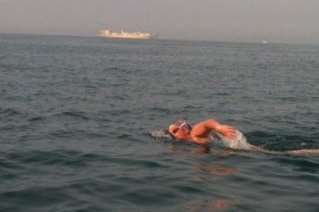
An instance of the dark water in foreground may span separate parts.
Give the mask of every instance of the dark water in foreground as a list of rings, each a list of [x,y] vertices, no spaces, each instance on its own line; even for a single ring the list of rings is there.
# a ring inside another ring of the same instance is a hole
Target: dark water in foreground
[[[173,144],[167,141],[158,142],[145,134],[149,129],[162,128],[178,118],[187,118],[193,122],[209,118],[214,118],[237,127],[245,133],[251,143],[275,150],[289,150],[301,148],[319,148],[319,46],[241,44],[196,42],[158,41],[111,41],[95,38],[1,35],[0,42],[0,211],[66,211],[279,211],[319,211],[319,157],[302,157],[267,155],[261,153],[214,151],[203,155],[197,145]]]

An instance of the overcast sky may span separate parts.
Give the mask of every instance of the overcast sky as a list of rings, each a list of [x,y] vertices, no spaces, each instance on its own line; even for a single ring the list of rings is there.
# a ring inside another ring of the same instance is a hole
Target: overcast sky
[[[146,31],[158,34],[160,38],[177,39],[213,40],[218,41],[245,41],[251,42],[265,40],[276,42],[288,42],[319,43],[319,0],[195,0],[78,0],[0,0],[0,33],[18,33],[63,34],[91,36],[96,34],[99,29],[108,27],[114,30],[141,31]]]

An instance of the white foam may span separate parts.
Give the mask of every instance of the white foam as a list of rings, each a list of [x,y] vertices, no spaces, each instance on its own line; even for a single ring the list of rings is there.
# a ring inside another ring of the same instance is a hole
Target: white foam
[[[157,129],[159,130],[150,130],[148,133],[151,137],[161,139],[171,139],[171,137],[166,131],[162,129]]]
[[[225,137],[221,134],[217,134],[213,135],[212,140],[214,141],[211,143],[214,143],[223,147],[234,149],[243,150],[252,150],[252,145],[248,143],[246,137],[240,131],[236,130],[236,138],[234,139],[230,139]]]

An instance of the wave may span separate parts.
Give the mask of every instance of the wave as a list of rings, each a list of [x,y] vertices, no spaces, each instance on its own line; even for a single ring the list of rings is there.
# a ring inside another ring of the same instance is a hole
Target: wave
[[[16,164],[21,164],[25,165],[27,164],[50,165],[67,165],[71,166],[78,165],[84,165],[87,163],[98,161],[104,161],[109,160],[109,157],[96,153],[85,153],[78,151],[73,150],[55,149],[57,150],[45,151],[38,150],[26,151],[22,151],[2,154],[5,161]]]
[[[9,117],[24,116],[26,115],[26,112],[21,110],[22,109],[14,108],[1,108],[0,106],[0,117],[4,118],[5,117]]]
[[[258,131],[252,131],[254,132],[245,133],[246,137],[248,138],[248,142],[258,146],[262,146],[264,148],[268,149],[281,151],[301,149],[319,149],[319,143],[318,138],[317,136],[305,135],[295,134],[286,132],[286,133],[282,132],[278,132]]]
[[[70,117],[78,119],[87,120],[89,119],[88,114],[84,112],[78,111],[64,111],[62,112],[61,112],[50,115],[50,117]]]

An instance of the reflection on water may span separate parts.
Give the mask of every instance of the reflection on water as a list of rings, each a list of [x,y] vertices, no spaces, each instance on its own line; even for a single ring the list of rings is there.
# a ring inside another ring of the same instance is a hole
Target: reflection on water
[[[202,164],[198,166],[195,166],[194,168],[195,170],[203,173],[207,173],[215,176],[219,176],[222,177],[236,174],[240,171],[239,170],[238,168],[230,167],[225,166],[221,164]]]
[[[231,149],[225,149],[219,148],[217,149],[205,146],[197,145],[186,145],[182,143],[178,143],[178,144],[173,143],[171,146],[171,151],[175,153],[176,154],[187,154],[191,153],[195,155],[210,154],[213,156],[218,157],[228,157],[237,153],[235,151]]]
[[[230,200],[224,199],[215,199],[211,200],[196,200],[192,201],[186,205],[186,210],[190,212],[205,212],[203,211],[212,212],[218,212],[225,211],[234,207],[234,202],[233,204]]]

